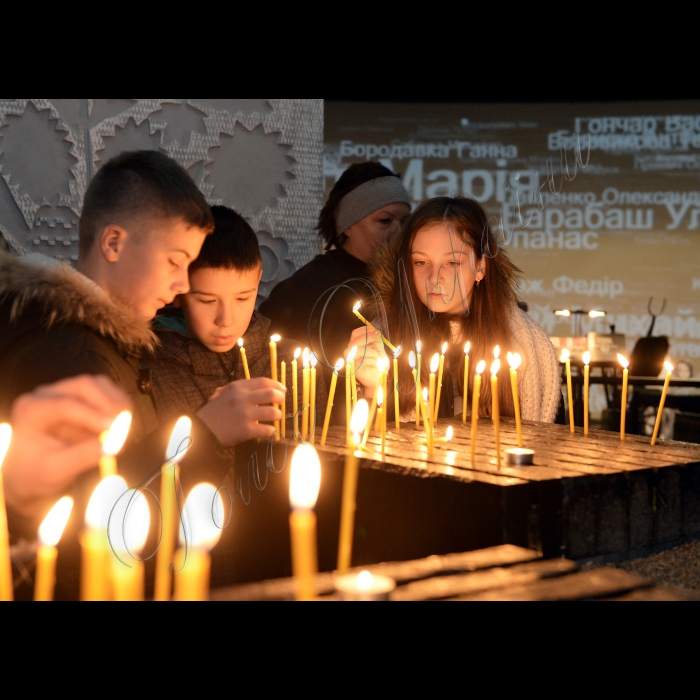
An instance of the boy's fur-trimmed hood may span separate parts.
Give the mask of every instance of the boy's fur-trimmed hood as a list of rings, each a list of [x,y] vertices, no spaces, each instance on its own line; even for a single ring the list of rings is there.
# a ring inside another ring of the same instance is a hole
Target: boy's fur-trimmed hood
[[[122,351],[132,353],[146,349],[151,351],[158,342],[147,321],[140,318],[135,311],[124,304],[111,298],[97,284],[68,265],[37,254],[20,257],[0,252],[0,303],[10,303],[9,317],[11,322],[19,318],[30,304],[38,304],[43,308],[46,326],[61,324],[79,324],[113,340]]]

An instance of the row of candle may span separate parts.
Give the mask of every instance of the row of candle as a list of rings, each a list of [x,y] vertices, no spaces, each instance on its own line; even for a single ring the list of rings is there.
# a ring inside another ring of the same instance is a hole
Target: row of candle
[[[623,369],[621,397],[620,434],[620,440],[625,440],[625,430],[628,383],[628,371],[629,361],[622,355],[618,353],[617,358]],[[568,349],[563,348],[559,361],[565,364],[567,387],[570,432],[574,433],[574,416],[572,382],[570,353]],[[584,411],[583,415],[584,425],[584,435],[589,435],[589,377],[590,351],[585,351],[582,355],[584,367],[584,384],[583,393]],[[674,367],[670,362],[665,361],[664,366],[666,370],[666,374],[651,441],[652,446],[656,443],[659,428],[669,384]]]

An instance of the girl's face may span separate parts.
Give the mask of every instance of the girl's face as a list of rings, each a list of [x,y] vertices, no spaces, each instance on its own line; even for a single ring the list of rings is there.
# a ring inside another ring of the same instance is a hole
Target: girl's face
[[[486,255],[477,263],[472,245],[466,243],[452,225],[446,222],[440,222],[418,230],[411,244],[411,262],[414,282],[419,298],[432,311],[438,313],[465,314],[468,310],[474,285],[477,280],[483,279],[484,275]]]

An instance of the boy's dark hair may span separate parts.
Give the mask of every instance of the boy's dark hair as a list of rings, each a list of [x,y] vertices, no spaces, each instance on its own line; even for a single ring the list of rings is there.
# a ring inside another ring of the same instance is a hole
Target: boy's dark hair
[[[214,222],[210,209],[203,195],[185,169],[171,158],[157,151],[146,150],[121,153],[104,164],[90,182],[85,197],[79,227],[81,257],[89,252],[95,239],[106,225],[113,224],[123,225],[125,229],[132,220],[146,216],[183,219],[187,224],[209,231],[213,228]]]
[[[330,250],[331,247],[342,248],[347,238],[344,233],[336,233],[336,216],[340,202],[346,195],[357,187],[371,180],[381,177],[391,176],[400,177],[379,162],[362,162],[350,165],[342,174],[330,192],[327,200],[320,213],[317,228],[319,235],[326,241],[325,250]]]
[[[219,268],[234,269],[242,271],[249,270],[262,264],[262,259],[257,237],[251,226],[235,210],[222,206],[212,206],[211,210],[215,224],[213,233],[207,236],[197,259],[190,264],[189,269],[190,273],[202,268]]]

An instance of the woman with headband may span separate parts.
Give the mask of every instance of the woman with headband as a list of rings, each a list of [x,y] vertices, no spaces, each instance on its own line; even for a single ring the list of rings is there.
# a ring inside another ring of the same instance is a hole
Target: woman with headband
[[[449,342],[438,415],[446,417],[461,413],[464,378],[464,346],[470,341],[468,404],[470,408],[475,366],[480,359],[487,361],[484,376],[488,378],[496,344],[500,347],[499,396],[501,415],[514,416],[514,407],[506,352],[519,352],[522,362],[517,374],[522,419],[553,422],[561,401],[559,366],[555,350],[546,333],[517,306],[516,293],[520,272],[498,245],[483,208],[474,199],[439,197],[423,202],[411,215],[396,238],[377,255],[372,267],[372,281],[383,302],[392,343],[403,347],[398,379],[402,393],[400,408],[404,420],[415,414],[415,395],[411,390],[414,384],[407,360],[408,352],[419,338],[422,343],[421,386],[427,386],[430,359],[445,341]],[[357,379],[365,388],[365,396],[372,395],[377,380],[376,357],[386,355],[380,338],[370,338],[371,354],[357,373]],[[491,414],[490,381],[482,381],[478,413],[484,417]],[[348,347],[357,343],[364,344],[364,330],[358,329],[352,334]],[[374,317],[382,317],[381,310],[373,310]]]
[[[365,305],[373,300],[368,288],[361,280],[369,280],[369,264],[378,249],[399,231],[400,225],[410,214],[410,199],[398,176],[379,163],[365,162],[349,165],[334,186],[320,214],[317,229],[325,242],[325,253],[316,257],[287,280],[280,282],[260,308],[260,312],[271,320],[271,332],[309,342],[323,367],[326,381],[330,382],[333,366],[343,355],[349,336],[359,323],[352,310],[359,298]],[[334,423],[344,420],[344,402],[337,396],[333,416]],[[318,337],[321,325],[321,343]],[[347,288],[337,287],[346,283]]]

